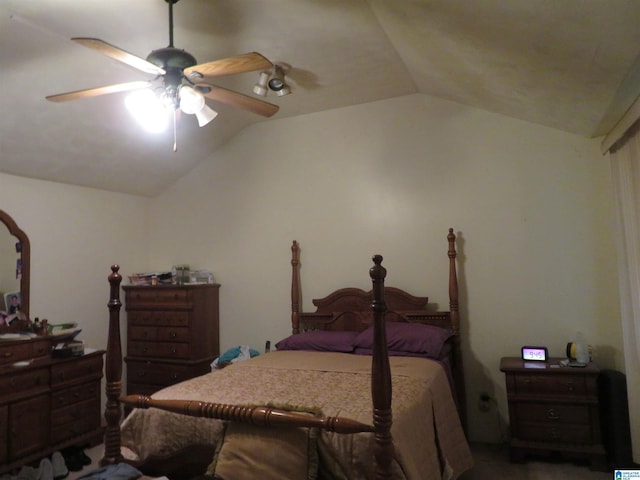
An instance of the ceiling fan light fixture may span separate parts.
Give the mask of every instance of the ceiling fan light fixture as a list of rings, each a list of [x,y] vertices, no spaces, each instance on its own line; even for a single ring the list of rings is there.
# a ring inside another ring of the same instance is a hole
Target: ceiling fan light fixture
[[[170,110],[165,107],[159,97],[150,89],[142,89],[131,92],[125,99],[125,105],[127,109],[138,122],[148,131],[154,133],[160,133],[166,130],[170,122]]]
[[[269,82],[270,72],[266,72],[262,71],[264,72],[260,72],[258,82],[254,85],[253,90],[254,93],[261,96],[266,96],[268,91],[267,86],[268,80]]]
[[[291,89],[290,88],[286,83],[281,89],[276,92],[277,96],[285,96],[290,94],[291,93]]]
[[[187,114],[195,114],[200,127],[207,125],[210,122],[217,116],[217,112],[210,108],[206,103],[203,95],[199,90],[188,85],[181,86],[179,91],[180,109]]]
[[[205,104],[204,96],[199,92],[195,89],[187,85],[180,86],[179,95],[179,102],[181,110],[185,113],[190,114],[194,114],[203,108]]]
[[[206,125],[216,118],[218,114],[217,112],[205,104],[203,108],[195,113],[199,126],[202,127]]]

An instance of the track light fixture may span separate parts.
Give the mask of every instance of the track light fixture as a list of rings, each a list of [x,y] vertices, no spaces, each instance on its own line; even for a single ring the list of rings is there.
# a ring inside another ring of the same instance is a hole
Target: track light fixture
[[[267,84],[269,80],[270,74],[269,72],[263,72],[260,72],[258,82],[254,85],[253,90],[254,93],[261,96],[267,96]]]
[[[290,94],[291,90],[285,80],[285,72],[282,66],[275,63],[271,72],[265,72],[267,71],[260,72],[258,81],[253,88],[254,93],[261,96],[266,96],[268,91],[269,90],[274,91],[279,96],[284,96]]]

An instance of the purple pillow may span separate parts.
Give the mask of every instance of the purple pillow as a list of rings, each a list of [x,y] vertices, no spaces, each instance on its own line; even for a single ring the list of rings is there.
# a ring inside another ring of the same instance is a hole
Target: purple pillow
[[[436,326],[417,323],[395,322],[391,322],[385,321],[387,341],[387,347],[390,354],[410,356],[423,356],[436,359],[441,358],[445,342],[453,335],[450,330]],[[355,341],[356,353],[365,353],[365,351],[371,352],[373,345],[373,325],[359,334]]]
[[[321,351],[340,352],[349,353],[353,352],[355,339],[360,333],[352,331],[310,331],[298,334],[294,334],[278,342],[276,345],[277,350],[298,350]]]

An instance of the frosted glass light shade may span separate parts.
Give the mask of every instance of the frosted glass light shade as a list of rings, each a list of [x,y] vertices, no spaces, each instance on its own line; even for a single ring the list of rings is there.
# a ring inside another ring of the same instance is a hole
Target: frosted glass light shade
[[[202,109],[196,112],[195,113],[199,126],[202,127],[206,125],[214,119],[218,114],[217,112],[205,104]]]
[[[159,133],[165,131],[169,125],[172,112],[164,106],[159,98],[149,89],[142,89],[131,92],[125,99],[125,106],[132,115],[142,126],[146,130],[153,133]]]
[[[180,107],[183,112],[189,114],[194,114],[199,111],[205,106],[205,102],[204,97],[201,93],[189,86],[182,86],[179,93],[180,97]]]

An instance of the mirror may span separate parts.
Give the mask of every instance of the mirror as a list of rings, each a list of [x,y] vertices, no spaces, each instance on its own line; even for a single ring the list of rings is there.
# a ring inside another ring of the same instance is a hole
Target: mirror
[[[10,215],[0,209],[0,291],[2,295],[0,302],[0,309],[9,312],[11,305],[11,294],[18,293],[17,298],[20,305],[20,311],[29,319],[30,273],[30,245],[28,237],[17,225]],[[9,304],[6,303],[5,298],[8,300]]]

